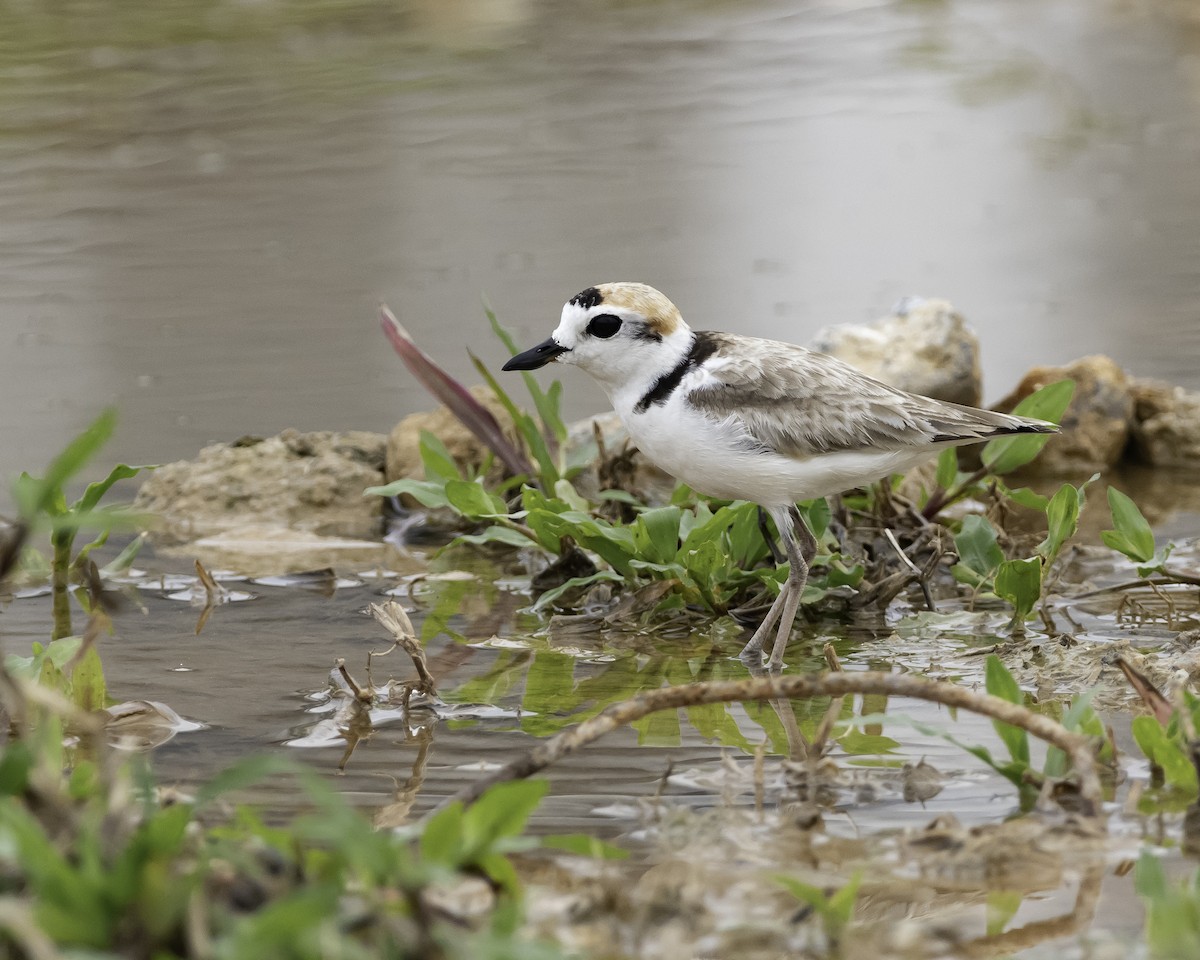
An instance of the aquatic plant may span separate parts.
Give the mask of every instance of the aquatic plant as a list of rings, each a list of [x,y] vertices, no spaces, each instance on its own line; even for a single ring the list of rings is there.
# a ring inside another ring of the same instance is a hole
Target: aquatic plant
[[[39,478],[23,472],[13,484],[13,497],[18,509],[18,534],[23,545],[31,534],[47,532],[53,549],[49,569],[51,575],[54,618],[53,640],[58,640],[71,634],[70,580],[72,573],[85,575],[90,553],[104,544],[113,530],[131,527],[137,516],[122,507],[100,506],[100,502],[116,482],[136,476],[141,471],[152,467],[118,464],[101,480],[88,484],[82,496],[68,504],[65,487],[107,441],[115,428],[116,412],[110,407],[72,441]],[[95,537],[76,552],[74,548],[76,536],[83,528],[97,531]],[[26,562],[39,562],[31,554],[32,548],[26,547]],[[122,563],[132,560],[132,552],[119,558]],[[79,596],[82,603],[88,594]]]
[[[1151,957],[1157,960],[1176,960],[1200,956],[1200,870],[1181,881],[1172,882],[1168,880],[1159,858],[1149,851],[1143,851],[1136,864],[1134,872],[1134,888],[1145,907],[1146,913],[1144,925],[1145,941]]]
[[[101,505],[101,501],[117,481],[131,478],[147,467],[118,464],[102,479],[88,484],[80,498],[68,503],[66,487],[109,439],[116,425],[116,410],[106,409],[53,460],[41,478],[22,472],[11,488],[19,515],[0,551],[0,578],[18,561],[28,570],[44,569],[50,578],[54,626],[49,644],[35,644],[32,658],[9,657],[9,667],[26,675],[38,675],[44,684],[65,694],[77,705],[86,709],[101,709],[107,702],[103,671],[94,641],[108,628],[98,572],[90,553],[104,544],[113,530],[132,528],[141,518],[122,506]],[[89,616],[88,627],[80,637],[73,634],[71,600],[73,580],[82,586],[73,594]],[[136,537],[108,566],[117,570],[131,563],[142,541]],[[52,552],[49,564],[29,542],[33,535],[48,534]],[[82,529],[95,532],[90,542],[75,550],[75,541]]]

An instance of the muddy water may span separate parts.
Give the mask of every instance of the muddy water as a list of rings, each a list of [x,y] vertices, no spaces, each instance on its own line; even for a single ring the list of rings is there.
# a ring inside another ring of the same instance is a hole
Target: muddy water
[[[1200,177],[1200,39],[1185,4],[957,1],[942,3],[549,4],[493,0],[466,4],[214,5],[201,12],[128,13],[118,4],[74,3],[70,18],[32,6],[4,10],[0,50],[0,475],[41,465],[104,403],[117,403],[123,422],[110,456],[137,463],[185,458],[206,442],[285,428],[386,430],[400,415],[428,405],[379,336],[373,306],[383,298],[453,371],[468,376],[467,346],[498,364],[479,306],[484,294],[524,343],[546,335],[565,296],[596,280],[637,277],[665,288],[695,324],[803,341],[824,324],[872,318],[909,293],[951,297],[980,331],[989,399],[997,397],[1029,365],[1106,351],[1134,372],[1200,387]],[[339,589],[330,599],[297,589],[249,586],[258,599],[221,608],[197,638],[195,608],[143,590],[103,652],[115,696],[162,700],[208,729],[176,737],[157,751],[161,776],[189,782],[255,749],[292,749],[334,773],[345,744],[323,736],[329,666],[341,655],[355,671],[384,638],[363,611],[392,581]],[[724,671],[737,639],[706,636],[584,655],[528,635],[536,624],[512,618],[523,599],[477,580],[471,603],[429,645],[443,689],[490,710],[434,724],[388,720],[350,758],[341,783],[372,811],[414,793],[417,813],[583,709],[671,674]],[[619,834],[665,770],[712,766],[721,749],[687,722],[618,735],[559,768],[538,829],[560,832],[608,818]],[[1012,790],[960,750],[901,725],[888,761],[927,759],[953,773],[945,790],[922,806],[882,799],[869,813],[893,828],[951,810],[970,823],[996,819],[1013,806]],[[44,599],[12,604],[0,620],[7,649],[21,650],[47,634]],[[837,639],[851,665],[892,663],[885,632]],[[569,414],[597,410],[600,396],[578,378],[567,383]],[[1128,928],[1128,885],[1113,879],[1104,916]],[[716,802],[684,776],[667,793],[695,806]],[[751,744],[767,735],[752,715],[731,712],[735,730]],[[986,740],[988,724],[962,716],[954,729],[966,741]],[[888,708],[927,721],[945,721],[929,707],[905,703]],[[264,799],[281,812],[292,800],[264,787]],[[962,642],[991,643],[986,629]]]

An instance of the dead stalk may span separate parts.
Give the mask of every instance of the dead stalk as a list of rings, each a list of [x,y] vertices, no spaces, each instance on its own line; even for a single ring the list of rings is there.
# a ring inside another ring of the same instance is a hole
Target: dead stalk
[[[850,673],[842,672],[753,678],[741,681],[702,682],[653,690],[610,706],[598,715],[547,740],[522,757],[465,788],[454,798],[470,804],[494,784],[529,777],[609,732],[658,711],[710,703],[873,694],[920,699],[978,713],[1023,729],[1066,753],[1079,777],[1080,805],[1085,816],[1101,816],[1102,793],[1090,738],[1068,731],[1057,722],[995,696],[966,689],[958,685],[915,676],[870,671]]]
[[[408,688],[409,694],[413,688],[430,697],[436,697],[436,686],[434,678],[428,667],[424,651],[419,642],[415,631],[402,605],[393,599],[381,604],[370,604],[370,610],[373,617],[392,634],[394,643],[388,650],[381,652],[373,652],[368,655],[368,683],[372,682],[370,678],[371,665],[373,658],[385,656],[398,647],[404,650],[409,656],[417,672],[419,680]]]

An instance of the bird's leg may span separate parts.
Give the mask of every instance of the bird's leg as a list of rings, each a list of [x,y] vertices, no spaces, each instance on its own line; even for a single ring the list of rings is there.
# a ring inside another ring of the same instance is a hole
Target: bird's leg
[[[765,617],[738,657],[750,666],[762,669],[762,651],[766,640],[782,613],[787,595],[786,583],[776,598]],[[767,511],[759,506],[758,513],[760,528],[769,548],[776,566],[783,560],[765,523],[765,516],[768,511],[775,522],[781,540],[786,544],[790,538],[786,528],[791,524],[789,519],[785,524],[786,511],[778,509]]]
[[[780,595],[786,599],[781,609],[778,630],[771,656],[767,663],[768,671],[777,672],[783,668],[783,657],[807,579],[810,565],[816,554],[817,541],[793,504],[786,511],[778,513],[775,517],[790,563],[788,580]]]
[[[742,660],[752,667],[756,666],[762,668],[762,651],[766,639],[779,619],[787,596],[787,585],[785,584],[776,598],[765,617],[739,655]]]
[[[807,577],[808,568],[816,552],[816,541],[797,509],[793,506],[788,508],[773,508],[769,511],[776,524],[789,561],[789,576],[764,619],[740,654],[741,660],[760,667],[763,647],[772,629],[779,623],[779,627],[768,668],[778,670],[782,665],[782,654],[787,642]]]
[[[771,534],[766,522],[767,518],[767,511],[760,506],[757,510],[757,516],[759,529],[771,555],[773,563],[777,566],[782,563],[786,559],[780,552],[774,538]]]

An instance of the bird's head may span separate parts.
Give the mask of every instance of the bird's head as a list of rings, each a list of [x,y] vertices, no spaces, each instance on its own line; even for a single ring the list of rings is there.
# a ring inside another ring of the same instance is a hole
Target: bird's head
[[[674,304],[655,288],[637,282],[613,282],[587,288],[569,300],[563,307],[560,322],[550,338],[509,360],[503,370],[533,370],[553,361],[576,364],[605,386],[611,388],[630,382],[650,381],[673,367],[690,346],[692,334]]]

